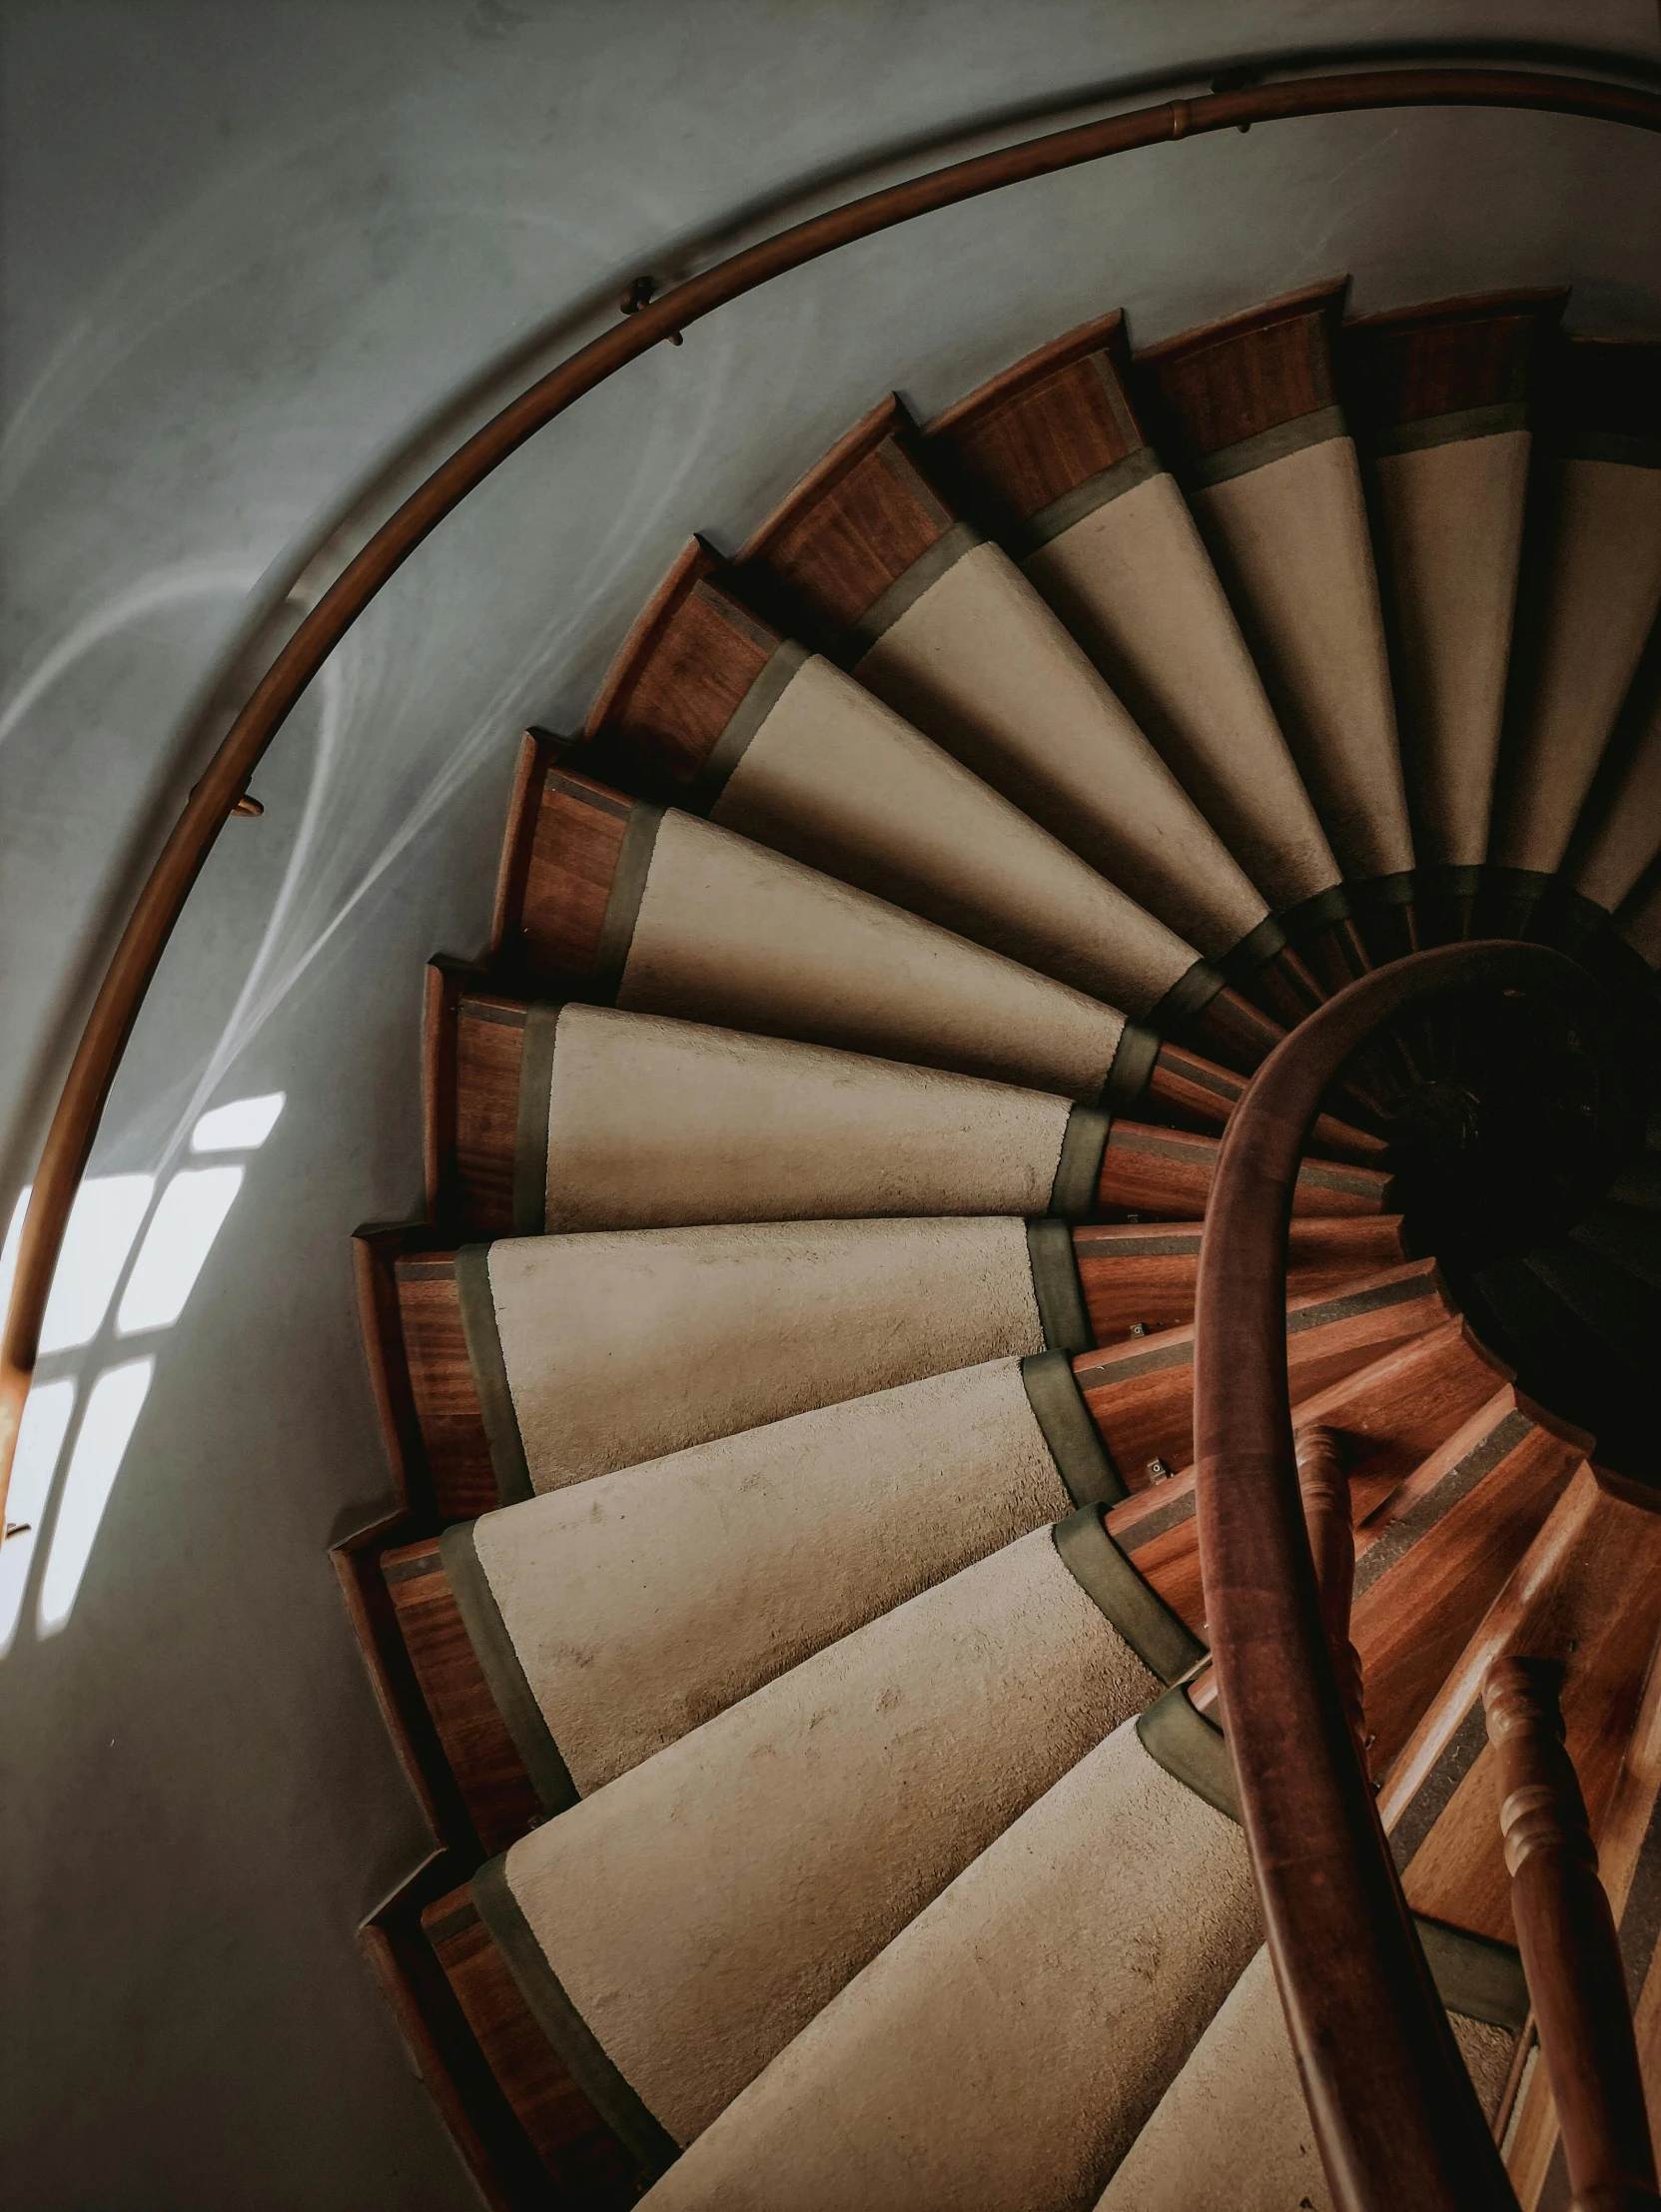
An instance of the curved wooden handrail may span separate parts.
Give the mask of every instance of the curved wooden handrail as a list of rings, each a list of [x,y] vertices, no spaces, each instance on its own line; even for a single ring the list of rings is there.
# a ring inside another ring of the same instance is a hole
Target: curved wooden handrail
[[[1209,1633],[1267,1942],[1333,2198],[1343,2212],[1515,2212],[1515,2199],[1423,1965],[1328,1649],[1295,1466],[1285,1358],[1285,1246],[1292,1188],[1309,1125],[1338,1070],[1373,1030],[1419,999],[1459,989],[1520,988],[1586,999],[1590,982],[1571,960],[1541,946],[1479,941],[1418,953],[1359,980],[1315,1012],[1279,1045],[1249,1083],[1227,1128],[1213,1181],[1197,1289],[1195,1387],[1197,1514]]]
[[[1661,132],[1661,96],[1615,83],[1523,70],[1428,68],[1366,71],[1321,76],[1172,101],[1055,133],[951,165],[798,223],[670,289],[537,380],[460,445],[386,521],[304,619],[254,690],[189,799],[133,909],[90,1013],[45,1140],[23,1229],[0,1353],[0,1520],[51,1281],[73,1203],[120,1060],[158,963],[205,860],[266,750],[325,661],[380,590],[448,513],[526,440],[603,380],[688,325],[790,270],[878,232],[1011,185],[1154,144],[1292,117],[1433,105],[1490,107],[1570,114]]]

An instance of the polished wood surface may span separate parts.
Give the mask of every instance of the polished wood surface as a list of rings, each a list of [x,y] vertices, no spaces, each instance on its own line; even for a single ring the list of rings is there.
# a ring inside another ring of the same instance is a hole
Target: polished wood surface
[[[1360,980],[1311,1015],[1261,1069],[1229,1123],[1209,1214],[1197,1296],[1196,1413],[1197,1513],[1212,1645],[1264,1931],[1328,2181],[1342,2212],[1392,2212],[1408,2202],[1432,2212],[1470,2212],[1515,2201],[1419,1953],[1326,1649],[1297,1486],[1285,1370],[1285,1223],[1303,1137],[1334,1076],[1361,1042],[1424,998],[1456,987],[1557,991],[1574,985],[1573,964],[1543,948],[1478,943],[1428,952]]]
[[[421,1915],[422,1928],[498,2085],[559,2193],[555,2202],[579,2204],[599,2212],[635,2203],[645,2181],[552,2049],[526,2006],[506,1962],[474,1908],[464,1885],[431,1903]]]
[[[1193,1317],[1203,1239],[1199,1223],[1096,1224],[1073,1230],[1073,1243],[1087,1306],[1099,1344],[1127,1335],[1134,1329],[1165,1329]],[[1404,1259],[1399,1215],[1299,1218],[1290,1224],[1286,1284],[1298,1296],[1333,1288]]]
[[[1256,1068],[1286,1033],[1280,1024],[1261,1012],[1232,986],[1225,986],[1213,996],[1202,1010],[1179,1025],[1180,1038],[1228,1066],[1249,1073]]]
[[[219,832],[244,797],[252,774],[312,681],[360,615],[440,522],[528,439],[616,371],[718,308],[843,245],[994,190],[1139,148],[1282,117],[1450,104],[1578,114],[1661,131],[1661,99],[1643,90],[1542,72],[1430,68],[1327,75],[1155,104],[954,164],[798,223],[665,291],[541,377],[465,439],[381,525],[322,594],[260,679],[195,785],[131,912],[87,1018],[43,1147],[24,1224],[0,1351],[0,1518],[53,1272],[114,1076],[165,947]]]
[[[739,555],[739,568],[761,573],[772,587],[810,612],[822,634],[834,639],[877,601],[949,528],[956,517],[916,463],[906,442],[913,425],[898,400],[890,397],[846,434],[762,525]]]
[[[524,880],[523,894],[510,944],[511,953],[534,974],[579,982],[593,975],[602,925],[632,802],[627,797],[585,775],[553,763],[543,774]]]
[[[1561,1668],[1550,1661],[1506,1656],[1492,1664],[1483,1691],[1516,1931],[1559,2122],[1570,2187],[1585,2212],[1634,2212],[1661,2205],[1638,2059],[1613,1916],[1597,1872],[1597,1857],[1575,1769],[1564,1748],[1564,1723],[1557,1699]]]
[[[1208,1131],[1223,1129],[1246,1085],[1242,1074],[1208,1059],[1186,1046],[1168,1041],[1161,1044],[1142,1104],[1148,1111],[1157,1108],[1159,1119],[1172,1125]],[[1367,1163],[1378,1159],[1387,1148],[1383,1138],[1342,1118],[1322,1113],[1311,1127],[1308,1150],[1316,1156]]]
[[[586,728],[591,739],[611,734],[663,768],[679,784],[689,783],[709,757],[726,726],[780,642],[780,637],[709,576],[715,560],[697,543],[675,565],[628,640],[591,711]]]
[[[401,1258],[394,1265],[405,1362],[411,1396],[424,1448],[436,1510],[441,1520],[470,1518],[500,1503],[464,1335],[451,1252],[427,1252]]]
[[[440,1560],[437,1539],[429,1538],[383,1553],[380,1566],[411,1664],[483,1854],[496,1855],[542,1820],[542,1808],[489,1691]]]
[[[438,1161],[437,1203],[432,1208],[434,1218],[470,1236],[487,1237],[512,1234],[519,1085],[527,1008],[524,1002],[469,987],[457,994],[453,1005],[450,1057],[453,1091],[449,1116],[449,1153]]]
[[[1148,442],[1122,379],[1129,361],[1122,316],[1116,311],[1038,350],[932,420],[923,433],[923,451],[942,460],[998,527],[1018,525]]]
[[[1365,1590],[1353,1609],[1351,1632],[1366,1668],[1370,1771],[1382,1776],[1402,1751],[1479,1622],[1534,1539],[1583,1459],[1588,1440],[1531,1407],[1508,1384],[1466,1419],[1361,1524],[1356,1534],[1363,1555],[1375,1545],[1419,1530],[1411,1544],[1410,1592],[1394,1573],[1383,1574]],[[1464,1489],[1465,1469],[1480,1468],[1477,1481]]]
[[[1243,314],[1196,329],[1136,354],[1136,369],[1143,388],[1156,396],[1159,443],[1180,462],[1195,462],[1221,449],[1335,402],[1330,341],[1347,287],[1347,278],[1305,289]]]
[[[1109,1134],[1098,1191],[1098,1206],[1111,1217],[1131,1213],[1169,1220],[1204,1217],[1219,1148],[1216,1137],[1116,1117]],[[1380,1170],[1307,1159],[1301,1166],[1293,1194],[1294,1214],[1328,1216],[1380,1213],[1388,1207],[1393,1189],[1392,1177]]]
[[[1344,402],[1359,434],[1446,414],[1527,401],[1535,355],[1561,315],[1569,294],[1560,288],[1470,297],[1399,309],[1346,322],[1339,337],[1339,370]]]
[[[1190,1323],[1079,1355],[1073,1362],[1075,1375],[1094,1421],[1125,1480],[1136,1491],[1150,1483],[1152,1461],[1178,1470],[1189,1466],[1193,1450],[1193,1327]],[[1452,1311],[1433,1262],[1424,1260],[1386,1269],[1341,1286],[1337,1292],[1287,1299],[1287,1371],[1293,1403],[1364,1367],[1394,1345],[1446,1320]]]

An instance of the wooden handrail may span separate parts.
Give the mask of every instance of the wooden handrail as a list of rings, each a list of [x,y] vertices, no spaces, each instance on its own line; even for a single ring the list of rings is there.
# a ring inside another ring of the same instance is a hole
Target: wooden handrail
[[[1285,1255],[1291,1191],[1309,1124],[1342,1065],[1376,1028],[1419,1000],[1448,991],[1509,988],[1586,995],[1589,982],[1572,961],[1543,947],[1478,941],[1420,953],[1363,977],[1314,1013],[1278,1046],[1247,1086],[1225,1133],[1212,1188],[1197,1288],[1195,1410],[1197,1518],[1210,1638],[1266,1938],[1331,2193],[1341,2212],[1514,2212],[1514,2197],[1423,1963],[1329,1654],[1297,1478],[1286,1374]]]
[[[376,595],[444,517],[530,437],[620,369],[700,319],[773,279],[860,239],[1011,185],[1156,144],[1287,118],[1421,106],[1483,107],[1568,114],[1661,132],[1661,95],[1616,83],[1530,70],[1442,67],[1329,74],[1170,101],[1050,134],[950,165],[788,227],[657,296],[535,382],[462,443],[386,521],[318,601],[255,687],[183,810],[135,905],[91,1009],[44,1143],[26,1216],[0,1350],[0,1522],[47,1299],[69,1216],[118,1067],[161,956],[218,834],[244,797],[254,769],[319,670]]]
[[[1514,1924],[1559,2124],[1574,2212],[1655,2212],[1661,2203],[1631,2014],[1613,1916],[1601,1882],[1582,1793],[1565,1745],[1558,1691],[1563,1668],[1549,1661],[1509,1656],[1496,1660],[1482,1683],[1488,1735],[1496,1756],[1500,1814]]]

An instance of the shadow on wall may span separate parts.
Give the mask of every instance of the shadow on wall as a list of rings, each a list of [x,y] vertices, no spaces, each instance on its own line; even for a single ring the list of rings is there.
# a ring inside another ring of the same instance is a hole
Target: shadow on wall
[[[37,1373],[22,1423],[0,1563],[0,1658],[15,1645],[34,1586],[33,1630],[42,1639],[68,1626],[96,1536],[154,1377],[161,1335],[178,1321],[244,1182],[249,1158],[266,1142],[284,1107],[284,1093],[232,1101],[201,1115],[190,1132],[188,1163],[160,1171],[88,1177],[78,1191],[44,1320]],[[24,1190],[15,1206],[0,1263],[0,1305],[8,1295],[29,1192]]]

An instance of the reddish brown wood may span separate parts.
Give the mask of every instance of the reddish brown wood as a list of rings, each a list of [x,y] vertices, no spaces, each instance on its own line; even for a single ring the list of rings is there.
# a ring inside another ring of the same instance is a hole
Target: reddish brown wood
[[[1513,1915],[1576,2203],[1591,2212],[1634,2212],[1661,2205],[1642,2082],[1613,1916],[1597,1873],[1597,1857],[1575,1769],[1564,1748],[1564,1726],[1557,1695],[1561,1669],[1549,1662],[1507,1656],[1493,1663],[1482,1691],[1495,1764]]]
[[[442,1520],[472,1518],[500,1503],[464,1334],[456,1285],[453,1252],[429,1252],[398,1259],[395,1269],[402,1336],[411,1397],[421,1435],[437,1514]]]
[[[495,964],[513,958],[545,774],[562,750],[545,734],[527,729],[521,736],[510,795],[493,904],[489,955]]]
[[[950,528],[955,516],[913,459],[907,435],[913,427],[898,399],[890,397],[850,430],[761,526],[739,556],[740,567],[760,572],[772,586],[808,610],[823,630],[835,636],[860,617]]]
[[[130,916],[88,1018],[44,1145],[25,1221],[0,1353],[0,1506],[10,1469],[49,1290],[72,1205],[118,1065],[157,966],[208,853],[277,732],[352,624],[438,524],[522,443],[618,369],[721,306],[846,243],[1017,182],[1160,142],[1286,116],[1432,105],[1492,106],[1579,114],[1661,131],[1661,99],[1620,85],[1531,72],[1409,68],[1285,82],[1161,104],[1042,137],[910,180],[800,223],[679,284],[556,367],[469,436],[379,528],[304,617],[246,702],[190,796]]]
[[[1169,1125],[1207,1130],[1222,1129],[1246,1086],[1240,1073],[1209,1060],[1184,1045],[1165,1042],[1161,1046],[1141,1104],[1145,1112],[1156,1114]],[[1376,1160],[1387,1147],[1380,1137],[1339,1118],[1322,1113],[1311,1128],[1309,1151],[1318,1156],[1363,1162]]]
[[[540,1822],[543,1809],[492,1698],[441,1563],[436,1537],[383,1552],[380,1565],[406,1651],[478,1843],[486,1855],[495,1855]]]
[[[1330,995],[1296,951],[1286,945],[1241,984],[1241,995],[1284,1030],[1295,1026],[1306,1014]]]
[[[1202,1241],[1199,1223],[1097,1224],[1073,1230],[1074,1247],[1092,1325],[1099,1343],[1106,1343],[1140,1325],[1153,1329],[1175,1326],[1193,1315]],[[1404,1259],[1398,1215],[1299,1218],[1289,1231],[1288,1286],[1300,1296],[1332,1288]]]
[[[1072,1364],[1092,1417],[1125,1481],[1138,1493],[1153,1481],[1152,1462],[1182,1470],[1191,1463],[1193,1446],[1193,1326],[1188,1324],[1079,1355]],[[1287,1300],[1287,1361],[1290,1392],[1294,1404],[1368,1365],[1389,1348],[1447,1320],[1452,1311],[1433,1261],[1419,1260],[1364,1276],[1336,1291]]]
[[[509,942],[518,959],[536,973],[585,982],[594,972],[602,926],[632,801],[609,787],[559,764],[550,764],[544,769],[524,877],[524,889]]]
[[[524,1002],[470,988],[458,995],[454,1010],[452,1138],[448,1172],[442,1183],[441,1216],[471,1234],[487,1237],[512,1234],[519,1085],[527,1008]]]
[[[1036,351],[934,419],[923,432],[922,449],[975,489],[979,502],[1005,527],[1023,522],[1148,442],[1122,380],[1128,358],[1122,315],[1116,311]]]
[[[427,1903],[452,1887],[459,1869],[450,1852],[435,1853],[365,1922],[359,1933],[365,1955],[390,2002],[414,2064],[490,2212],[544,2212],[548,2199],[547,2176],[494,2079],[420,1925],[418,1916]]]
[[[1286,1033],[1279,1024],[1266,1016],[1231,986],[1225,986],[1212,997],[1201,1011],[1181,1025],[1181,1039],[1229,1066],[1248,1072],[1256,1068]]]
[[[1354,1576],[1355,1544],[1347,1466],[1348,1450],[1345,1438],[1328,1426],[1317,1422],[1299,1425],[1294,1435],[1295,1462],[1322,1622],[1342,1701],[1357,1745],[1364,1743],[1361,1662],[1349,1635]]]
[[[760,621],[711,576],[718,562],[696,541],[677,562],[627,640],[590,713],[586,727],[589,737],[614,736],[662,768],[678,784],[688,784],[708,759],[723,731],[780,641],[779,633]]]
[[[1435,1512],[1439,1517],[1413,1541],[1407,1579],[1391,1571],[1370,1584],[1352,1609],[1351,1635],[1361,1654],[1366,1683],[1370,1767],[1375,1774],[1385,1774],[1421,1720],[1480,1620],[1534,1539],[1583,1458],[1589,1439],[1555,1421],[1507,1385],[1450,1432],[1446,1440],[1360,1524],[1356,1534],[1361,1556]],[[1440,1494],[1459,1485],[1461,1468],[1472,1458],[1486,1469],[1472,1487],[1443,1506]]]
[[[1202,1218],[1219,1153],[1217,1138],[1136,1121],[1115,1119],[1110,1130],[1098,1191],[1098,1206],[1110,1216],[1130,1212],[1165,1220]],[[1295,1214],[1331,1216],[1382,1212],[1391,1200],[1393,1180],[1381,1170],[1311,1160],[1303,1163],[1294,1191],[1293,1210]]]
[[[1297,1487],[1285,1371],[1284,1252],[1290,1192],[1304,1135],[1328,1087],[1359,1043],[1420,999],[1452,988],[1575,991],[1574,964],[1539,947],[1474,944],[1433,950],[1362,979],[1310,1016],[1264,1065],[1230,1121],[1214,1188],[1198,1285],[1196,1381],[1197,1508],[1212,1645],[1228,1722],[1243,1823],[1287,2025],[1334,2199],[1349,2212],[1413,2205],[1444,2212],[1507,2206],[1510,2190],[1416,1944],[1327,1653]]]
[[[1147,388],[1157,394],[1162,447],[1168,445],[1188,463],[1334,402],[1330,342],[1349,281],[1344,279],[1303,289],[1263,306],[1181,335],[1137,354],[1135,366]]]
[[[1460,298],[1395,310],[1345,323],[1339,338],[1340,374],[1346,404],[1359,431],[1377,430],[1441,415],[1527,400],[1535,353],[1560,316],[1569,295],[1560,288]]]
[[[463,1886],[434,1901],[421,1915],[421,1926],[497,2083],[545,2169],[567,2200],[598,2212],[633,2204],[644,2190],[645,2180],[552,2049],[526,2006],[510,1971]]]

